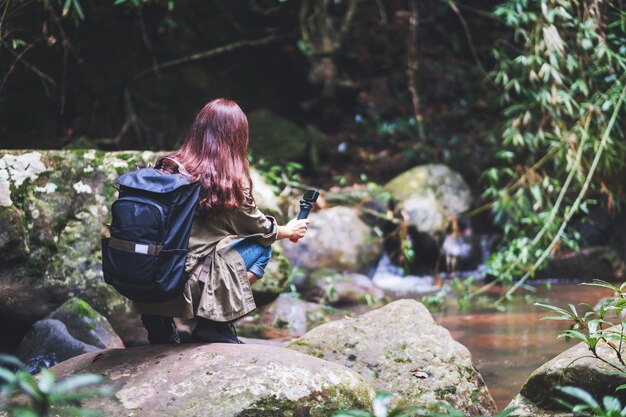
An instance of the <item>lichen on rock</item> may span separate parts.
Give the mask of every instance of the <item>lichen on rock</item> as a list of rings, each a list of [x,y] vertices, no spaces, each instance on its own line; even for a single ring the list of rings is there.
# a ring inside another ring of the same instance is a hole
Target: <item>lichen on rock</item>
[[[341,364],[357,372],[367,380],[378,390],[388,391],[393,394],[392,404],[402,404],[415,405],[434,412],[443,412],[442,403],[448,404],[467,415],[492,415],[495,411],[495,404],[480,375],[473,365],[469,351],[462,345],[452,339],[448,331],[435,323],[427,309],[415,300],[399,300],[384,307],[351,319],[334,321],[315,328],[291,344],[289,348]]]
[[[295,417],[304,415],[312,417],[327,417],[337,410],[359,408],[369,410],[374,390],[359,375],[342,366],[287,349],[265,345],[191,344],[180,346],[162,345],[108,350],[98,353],[89,353],[62,363],[51,369],[60,377],[78,372],[93,372],[105,375],[118,390],[113,399],[107,398],[89,399],[84,406],[102,411],[106,417],[132,414],[150,417],[164,416],[231,417],[252,416],[265,417]]]

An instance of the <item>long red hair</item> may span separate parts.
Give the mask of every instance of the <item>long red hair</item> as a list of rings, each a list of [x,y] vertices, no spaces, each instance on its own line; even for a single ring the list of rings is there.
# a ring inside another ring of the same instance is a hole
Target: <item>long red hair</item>
[[[211,101],[198,113],[190,129],[182,146],[170,156],[182,163],[193,178],[202,184],[199,202],[201,210],[211,215],[241,207],[245,200],[244,185],[248,183],[252,195],[252,184],[247,156],[248,134],[248,121],[242,110],[234,101],[220,98]]]

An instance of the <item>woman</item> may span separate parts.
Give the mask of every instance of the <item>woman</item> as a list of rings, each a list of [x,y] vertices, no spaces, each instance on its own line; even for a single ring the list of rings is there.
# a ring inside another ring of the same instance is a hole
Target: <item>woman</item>
[[[188,319],[197,317],[198,321],[192,335],[197,342],[240,343],[231,322],[256,308],[251,291],[251,284],[263,277],[265,267],[271,258],[271,244],[278,239],[300,239],[307,231],[308,220],[293,220],[281,227],[274,218],[259,211],[252,195],[252,183],[247,159],[248,131],[247,118],[235,102],[224,99],[217,99],[210,102],[199,112],[181,148],[159,162],[157,166],[169,172],[184,171],[202,185],[189,242],[186,270],[190,277],[182,294],[174,300],[161,303],[134,303],[140,313],[151,344],[166,343],[181,343],[172,317]]]

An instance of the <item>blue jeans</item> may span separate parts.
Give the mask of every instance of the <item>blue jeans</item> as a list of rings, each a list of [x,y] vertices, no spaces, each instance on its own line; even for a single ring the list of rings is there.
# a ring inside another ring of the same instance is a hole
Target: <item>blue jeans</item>
[[[259,280],[265,275],[265,269],[272,255],[272,247],[266,247],[251,239],[241,239],[231,244],[231,248],[235,249],[241,256],[245,264],[247,271],[252,272]]]

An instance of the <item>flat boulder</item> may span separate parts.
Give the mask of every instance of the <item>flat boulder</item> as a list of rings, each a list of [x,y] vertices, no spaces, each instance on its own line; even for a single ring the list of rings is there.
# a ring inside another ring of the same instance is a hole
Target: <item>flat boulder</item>
[[[316,270],[322,268],[329,268],[341,271],[365,272],[379,261],[382,251],[382,238],[376,235],[373,229],[367,225],[360,219],[357,211],[353,208],[338,206],[309,214],[310,223],[307,234],[295,244],[287,240],[281,241],[285,255],[294,267],[298,267],[308,271]]]
[[[104,375],[118,390],[113,398],[96,398],[85,401],[85,407],[99,410],[106,416],[140,415],[145,417],[178,416],[214,417],[257,416],[287,417],[298,416],[325,417],[338,410],[356,408],[370,409],[373,389],[356,373],[342,366],[291,350],[266,345],[189,344],[177,346],[167,345],[137,347],[126,349],[113,349],[83,355],[60,364],[51,369],[61,378],[67,375],[82,372],[92,372]]]
[[[575,386],[583,389],[599,400],[606,396],[618,396],[624,405],[626,398],[623,391],[616,391],[617,387],[626,383],[626,374],[617,372],[609,363],[618,363],[618,359],[612,349],[601,341],[597,346],[597,354],[608,362],[605,362],[595,358],[585,343],[580,343],[562,353],[543,365],[533,372],[521,388],[520,392],[507,407],[516,409],[511,416],[518,417],[550,417],[573,416],[554,400],[558,397],[565,398],[554,389],[558,386]],[[626,348],[622,348],[622,355],[626,353]],[[613,330],[619,331],[619,327]]]
[[[495,403],[488,391],[481,376],[473,365],[469,351],[462,345],[454,340],[446,329],[436,324],[427,309],[420,303],[414,300],[399,300],[379,309],[364,314],[353,319],[334,321],[315,328],[291,344],[289,348],[341,364],[357,372],[378,390],[392,392],[392,405],[401,403],[418,406],[433,412],[443,412],[442,403],[449,404],[467,415],[493,415],[496,410]]]

